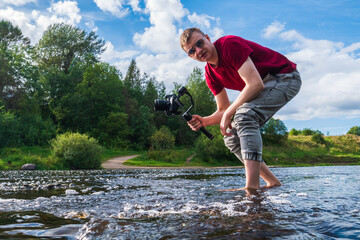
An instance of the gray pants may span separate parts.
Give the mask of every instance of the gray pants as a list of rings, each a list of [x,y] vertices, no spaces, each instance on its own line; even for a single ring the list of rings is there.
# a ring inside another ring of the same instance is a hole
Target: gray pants
[[[262,140],[260,132],[260,128],[281,108],[294,97],[299,92],[301,85],[301,80],[299,72],[297,70],[293,72],[286,74],[267,75],[263,80],[265,88],[256,98],[238,107],[232,123],[231,136],[225,136],[224,139],[225,145],[238,157],[240,161],[247,160],[254,160],[263,162],[262,155]]]

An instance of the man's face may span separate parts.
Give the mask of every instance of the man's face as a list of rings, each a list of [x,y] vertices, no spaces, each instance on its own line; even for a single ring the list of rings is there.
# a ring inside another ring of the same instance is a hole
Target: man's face
[[[189,57],[193,58],[195,60],[202,62],[206,62],[210,60],[212,56],[213,52],[213,46],[210,41],[209,37],[206,34],[205,36],[198,32],[193,32],[193,33],[188,44],[185,44],[183,50],[188,53]]]

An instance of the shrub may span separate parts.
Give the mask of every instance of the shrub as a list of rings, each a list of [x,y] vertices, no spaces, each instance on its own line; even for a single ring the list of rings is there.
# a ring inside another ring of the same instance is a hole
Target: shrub
[[[62,164],[66,167],[73,169],[96,169],[100,167],[101,163],[101,154],[102,148],[97,142],[94,138],[89,138],[87,135],[78,133],[69,133],[70,132],[58,136],[51,141],[52,157],[61,164]]]
[[[314,131],[308,128],[304,128],[301,133],[302,135],[307,136],[315,134],[314,133]]]
[[[169,128],[165,126],[163,126],[158,130],[150,137],[151,147],[152,150],[165,150],[174,148],[175,142],[175,138],[172,134]]]
[[[316,134],[312,135],[311,140],[319,144],[325,144],[326,146],[326,141],[323,136],[323,135],[319,133],[314,133]]]
[[[21,132],[20,128],[21,124],[18,118],[12,113],[8,111],[3,110],[3,107],[0,107],[0,148],[5,147],[11,146],[13,147],[22,145],[21,139],[20,134],[21,136]]]
[[[347,133],[348,134],[353,134],[359,136],[360,136],[360,127],[359,126],[355,126],[351,128]]]
[[[224,143],[223,137],[220,132],[219,127],[220,126],[210,126],[206,128],[214,135],[214,136],[213,140],[210,140],[203,134],[199,137],[198,138],[195,145],[196,155],[200,158],[207,162],[212,162],[214,158],[215,159],[220,160],[230,160],[234,162],[238,162],[238,161],[234,154],[231,153]]]
[[[289,135],[292,136],[296,136],[300,134],[301,134],[301,130],[298,130],[294,128],[290,130]]]

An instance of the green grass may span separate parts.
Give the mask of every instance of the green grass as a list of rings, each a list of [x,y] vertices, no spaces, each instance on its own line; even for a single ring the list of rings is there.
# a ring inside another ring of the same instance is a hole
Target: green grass
[[[123,156],[136,155],[141,155],[146,153],[146,151],[140,151],[122,150],[118,150],[104,149],[104,150],[101,155],[101,158],[102,162],[106,162],[105,161],[115,157]]]
[[[317,144],[311,140],[311,136],[290,136],[286,144],[281,146],[264,146],[263,153],[263,157],[267,165],[276,166],[292,166],[301,167],[310,166],[353,165],[360,165],[360,137],[353,135],[345,135],[341,136],[329,136],[325,137],[326,145]],[[176,149],[165,151],[135,151],[113,150],[105,149],[101,156],[102,162],[114,157],[132,155],[139,155],[138,157],[128,160],[123,164],[137,166],[160,167],[214,167],[237,166],[243,166],[239,161],[234,161],[230,159],[209,159],[205,161],[199,156],[195,155],[195,150],[191,148],[176,148]],[[25,146],[18,148],[4,148],[0,149],[0,169],[20,169],[23,164],[30,163],[35,163],[39,169],[62,169],[51,158],[51,151],[49,146],[45,147],[35,146]],[[186,161],[191,156],[193,156],[190,161]]]
[[[299,136],[290,136],[286,144],[279,146],[264,146],[263,153],[263,157],[267,165],[285,167],[331,166],[338,165],[360,165],[360,137],[356,136],[331,136],[325,137],[327,144],[318,144],[311,140],[311,136]],[[185,159],[194,154],[196,150],[178,148],[178,149],[145,153],[138,157],[124,162],[128,165],[155,167],[189,167],[193,166],[212,167],[237,166],[242,166],[241,162],[235,162],[228,159],[213,159],[206,161],[202,160],[199,156],[194,156],[188,163]]]
[[[124,164],[127,165],[137,166],[156,167],[216,167],[233,166],[237,166],[241,165],[240,161],[235,163],[227,160],[211,161],[207,162],[196,156],[194,149],[182,148],[176,148],[176,149],[160,151],[150,151],[139,156],[135,158],[127,160]],[[192,158],[188,161],[187,160],[188,158]]]
[[[52,160],[51,155],[51,150],[49,146],[22,146],[24,147],[12,148],[14,147],[0,148],[0,169],[9,170],[13,170],[20,169],[22,165],[29,163],[37,164],[37,169],[45,170],[43,169],[62,169],[64,168]],[[119,156],[135,155],[140,155],[146,153],[143,151],[133,151],[117,150],[113,150],[105,149],[102,153],[101,158],[103,162],[111,158]]]

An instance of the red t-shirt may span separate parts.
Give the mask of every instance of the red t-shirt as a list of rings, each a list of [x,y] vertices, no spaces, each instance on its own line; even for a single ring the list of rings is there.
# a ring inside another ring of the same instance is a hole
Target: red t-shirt
[[[214,44],[218,52],[219,60],[217,67],[213,67],[208,62],[205,68],[206,83],[215,96],[216,95],[221,92],[223,88],[225,88],[242,91],[245,86],[245,83],[238,73],[239,69],[249,56],[250,57],[259,73],[262,79],[268,74],[289,73],[296,70],[296,64],[287,59],[286,57],[279,53],[258,44],[236,36],[225,36],[214,42]]]

